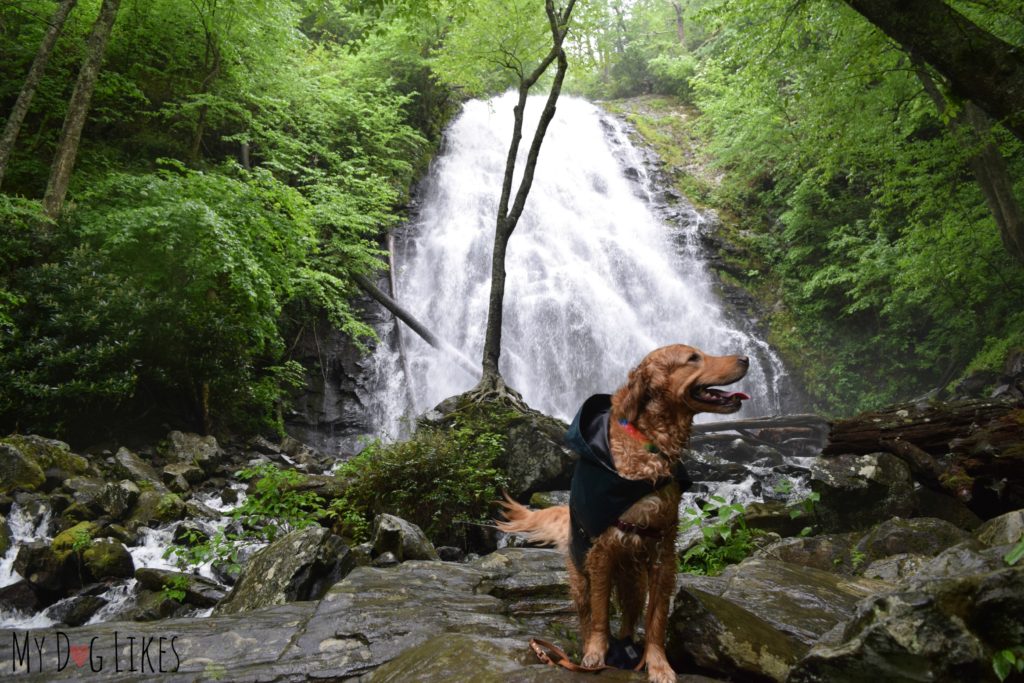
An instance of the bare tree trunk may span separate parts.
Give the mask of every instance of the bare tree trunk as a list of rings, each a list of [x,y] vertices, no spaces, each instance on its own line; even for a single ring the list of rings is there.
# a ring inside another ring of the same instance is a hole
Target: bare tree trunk
[[[88,41],[86,58],[80,71],[70,102],[58,144],[43,202],[44,213],[52,219],[57,218],[61,212],[75,162],[82,132],[106,48],[121,0],[104,0]]]
[[[1019,139],[1024,140],[1024,51],[982,29],[942,0],[844,0],[849,5],[914,56],[927,62],[948,80],[954,93],[973,102],[1005,126]]]
[[[77,0],[61,0],[53,15],[6,124],[0,140],[0,185],[2,185],[8,163],[23,122],[56,42],[61,32],[67,17],[76,4]]]
[[[560,14],[554,9],[553,0],[546,0],[545,4],[552,35],[552,48],[535,70],[520,81],[518,100],[514,110],[513,134],[507,157],[496,222],[495,241],[492,256],[492,273],[486,332],[482,362],[483,373],[478,388],[483,392],[506,389],[499,370],[505,278],[505,258],[508,242],[519,220],[532,184],[539,152],[549,124],[553,117],[567,67],[567,61],[562,45],[568,29],[568,21],[576,0],[571,0]],[[522,136],[523,116],[529,90],[553,62],[557,62],[556,74],[530,146],[524,171],[511,208],[509,204],[518,151]]]
[[[676,27],[677,37],[680,44],[685,47],[686,43],[686,37],[684,17],[684,12],[681,3],[677,0],[672,0],[671,4],[674,10],[675,14]]]
[[[948,122],[952,130],[969,129],[969,137],[976,150],[971,156],[970,163],[974,175],[981,189],[988,207],[1000,231],[1000,235],[1005,248],[1018,262],[1024,265],[1024,214],[1014,192],[1006,162],[998,148],[991,139],[992,122],[984,112],[971,101],[964,101],[964,107]],[[947,106],[946,99],[921,60],[912,58],[919,78],[926,92],[933,101],[940,114],[945,113]]]
[[[207,32],[206,39],[206,52],[205,61],[208,71],[200,86],[199,93],[206,94],[219,74],[221,67],[221,52],[216,43],[216,37],[211,33]],[[199,115],[196,126],[193,132],[193,137],[190,147],[189,158],[194,163],[198,162],[209,108],[205,103],[199,107]],[[212,66],[209,65],[212,55]]]

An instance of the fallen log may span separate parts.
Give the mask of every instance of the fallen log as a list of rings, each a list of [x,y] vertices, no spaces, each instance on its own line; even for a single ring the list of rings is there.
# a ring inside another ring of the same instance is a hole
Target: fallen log
[[[866,454],[890,449],[882,447],[883,442],[905,441],[932,455],[941,455],[949,452],[951,440],[968,436],[980,426],[984,425],[1016,408],[1022,407],[1019,402],[996,400],[967,400],[945,403],[903,404],[837,421],[833,423],[829,436],[829,441],[823,451],[823,455],[842,454]]]
[[[692,428],[693,434],[704,434],[725,431],[777,429],[790,428],[805,428],[823,432],[828,430],[829,424],[825,418],[812,414],[796,414],[794,415],[772,416],[695,424]]]
[[[822,456],[849,454],[859,455],[880,452],[889,452],[906,462],[917,480],[924,486],[957,497],[984,518],[1024,506],[1024,402],[1016,399],[994,399],[899,405],[837,421],[833,425]]]

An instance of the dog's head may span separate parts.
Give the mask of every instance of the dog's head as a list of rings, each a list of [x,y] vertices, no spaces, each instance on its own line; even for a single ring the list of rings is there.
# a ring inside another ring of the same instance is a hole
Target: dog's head
[[[694,414],[701,412],[730,413],[738,411],[749,396],[741,392],[727,392],[714,388],[734,383],[746,375],[750,360],[745,356],[713,356],[691,346],[676,344],[659,348],[648,354],[635,369],[630,372],[625,394],[618,406],[618,415],[634,423],[652,402],[662,409]]]

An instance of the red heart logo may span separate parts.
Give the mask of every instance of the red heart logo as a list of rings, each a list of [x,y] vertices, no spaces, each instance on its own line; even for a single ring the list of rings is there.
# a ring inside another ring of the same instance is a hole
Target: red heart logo
[[[80,669],[86,662],[89,656],[89,647],[86,645],[74,645],[70,647],[70,653],[71,657]]]

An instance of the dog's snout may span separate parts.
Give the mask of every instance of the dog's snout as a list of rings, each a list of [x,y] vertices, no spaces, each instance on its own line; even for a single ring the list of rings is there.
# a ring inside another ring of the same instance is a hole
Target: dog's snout
[[[749,359],[747,356],[743,355],[744,356],[738,356],[737,358],[737,362],[742,365],[745,366],[749,366]]]

